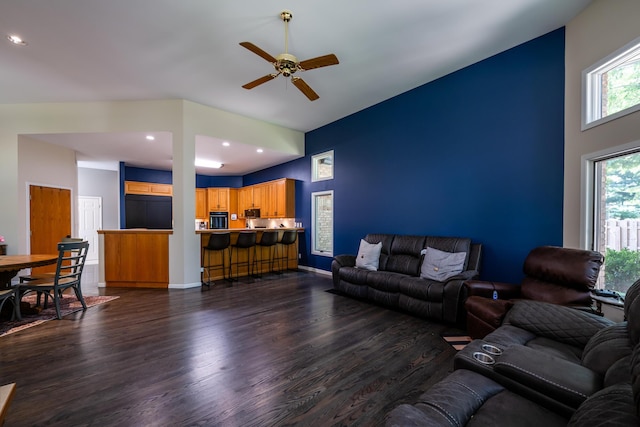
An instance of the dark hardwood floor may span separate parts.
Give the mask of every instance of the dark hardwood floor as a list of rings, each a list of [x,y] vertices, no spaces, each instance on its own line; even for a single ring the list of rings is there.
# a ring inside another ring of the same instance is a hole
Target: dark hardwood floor
[[[413,401],[427,388],[451,371],[454,352],[439,336],[442,331],[457,331],[452,327],[324,291],[332,288],[331,277],[305,272],[291,272],[284,275],[242,281],[231,287],[217,285],[210,290],[164,290],[96,289],[95,284],[83,285],[86,294],[119,295],[117,300],[0,338],[0,384],[17,382],[16,393],[5,426],[333,426],[383,426],[385,414],[400,403]],[[96,273],[88,269],[88,280]]]

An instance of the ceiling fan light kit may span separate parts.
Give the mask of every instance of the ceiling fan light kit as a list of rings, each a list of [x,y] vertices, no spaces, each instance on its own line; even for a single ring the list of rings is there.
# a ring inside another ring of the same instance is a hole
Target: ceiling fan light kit
[[[275,78],[279,75],[286,77],[291,77],[292,84],[297,88],[312,102],[320,97],[302,78],[292,75],[298,71],[305,71],[311,69],[339,64],[338,58],[334,54],[330,54],[302,61],[298,61],[296,57],[288,52],[288,24],[291,20],[293,16],[291,11],[285,9],[279,14],[285,25],[285,52],[274,57],[265,51],[250,42],[241,42],[240,45],[271,63],[275,70],[275,73],[266,75],[244,85],[242,87],[246,89],[252,89]]]

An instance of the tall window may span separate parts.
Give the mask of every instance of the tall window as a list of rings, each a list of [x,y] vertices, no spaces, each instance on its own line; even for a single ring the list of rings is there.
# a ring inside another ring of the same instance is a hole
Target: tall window
[[[583,117],[582,130],[616,118],[640,110],[640,39],[636,39],[631,43],[583,71]]]
[[[640,278],[640,150],[632,152],[619,153],[598,159],[592,163],[594,168],[593,221],[593,248],[605,255],[605,263],[598,282],[598,287],[625,293],[631,284]]]
[[[331,257],[333,256],[333,191],[312,192],[312,222],[313,226],[312,233],[312,254]]]

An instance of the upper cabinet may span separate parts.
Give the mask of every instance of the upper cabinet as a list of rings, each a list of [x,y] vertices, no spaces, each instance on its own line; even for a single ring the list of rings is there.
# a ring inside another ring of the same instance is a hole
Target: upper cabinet
[[[172,184],[162,184],[145,182],[129,181],[125,181],[125,194],[153,195],[160,196],[172,196]]]
[[[238,189],[238,213],[239,217],[244,218],[244,213],[246,209],[256,209],[261,208],[263,198],[262,193],[262,188],[264,184],[259,184],[257,185],[249,186]]]
[[[230,208],[229,197],[229,188],[207,188],[208,210],[209,212],[216,211],[224,212],[228,212]]]
[[[245,209],[261,209],[261,218],[290,218],[295,217],[295,181],[290,179],[282,179],[245,187],[238,190],[238,215],[243,218]]]
[[[263,184],[262,191],[262,197],[261,216],[268,218],[290,218],[295,217],[295,181],[288,179],[281,179]]]
[[[195,195],[195,218],[204,220],[208,218],[209,214],[207,200],[207,188],[196,188]]]

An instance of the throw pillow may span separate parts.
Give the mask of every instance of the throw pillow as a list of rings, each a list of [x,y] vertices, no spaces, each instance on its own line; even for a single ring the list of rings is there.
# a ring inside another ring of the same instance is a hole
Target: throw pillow
[[[376,244],[372,244],[365,241],[366,240],[361,239],[358,253],[356,259],[356,267],[359,268],[375,271],[378,270],[379,265],[379,261],[382,245],[382,241]]]
[[[424,259],[422,264],[420,277],[439,281],[443,281],[462,272],[466,256],[466,252],[458,252],[454,253],[442,251],[429,247],[428,247],[421,252],[424,254]]]

